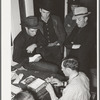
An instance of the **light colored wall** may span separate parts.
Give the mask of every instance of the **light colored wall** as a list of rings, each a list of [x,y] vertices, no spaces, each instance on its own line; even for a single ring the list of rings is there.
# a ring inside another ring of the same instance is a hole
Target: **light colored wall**
[[[65,9],[64,18],[68,13],[68,0],[65,0]]]
[[[25,7],[26,13],[26,17],[29,16],[33,15],[32,16],[35,14],[34,13],[34,9],[33,0],[25,0]]]
[[[21,23],[20,18],[20,13],[19,6],[19,2],[18,1],[20,0],[11,0],[11,29],[12,41],[13,43],[13,41],[17,35],[21,30],[20,21]],[[32,15],[34,15],[34,9],[33,0],[24,0],[25,2],[25,3],[26,17]]]
[[[12,41],[13,41],[17,34],[21,31],[20,20],[20,15],[19,8],[19,4],[18,0],[11,0],[11,29]]]

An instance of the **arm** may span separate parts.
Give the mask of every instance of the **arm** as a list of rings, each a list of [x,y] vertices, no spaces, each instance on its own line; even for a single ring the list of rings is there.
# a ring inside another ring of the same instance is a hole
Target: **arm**
[[[62,82],[56,78],[53,78],[53,76],[46,78],[46,81],[54,85],[55,86],[63,86],[64,85],[63,82]]]
[[[51,84],[49,84],[51,83],[47,84],[46,89],[49,93],[51,98],[51,100],[58,100],[58,97],[57,97]]]
[[[36,36],[36,43],[38,48],[44,47],[48,45],[48,43],[44,36],[43,35],[40,30],[38,30]]]
[[[78,34],[79,28],[76,26],[73,30],[71,34],[66,38],[64,45],[69,49],[74,49],[75,46],[80,45],[77,43],[78,44],[73,43],[75,42],[76,35]]]
[[[64,43],[66,35],[67,35],[65,31],[64,26],[61,21],[59,17],[52,15],[53,24],[56,34],[58,38],[58,43],[61,45]]]
[[[31,45],[26,48],[27,52],[28,53],[32,53],[35,49],[36,47],[37,49],[37,44],[33,44]]]
[[[21,63],[28,62],[28,59],[26,50],[23,49],[24,39],[20,36],[20,32],[19,35],[15,38],[14,42],[14,46],[13,57],[13,61],[18,62],[16,63]]]

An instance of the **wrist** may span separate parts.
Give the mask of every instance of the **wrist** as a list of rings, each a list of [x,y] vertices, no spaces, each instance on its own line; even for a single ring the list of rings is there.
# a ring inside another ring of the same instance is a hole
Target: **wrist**
[[[67,82],[65,81],[61,82],[63,83],[62,86],[66,87],[67,86]]]

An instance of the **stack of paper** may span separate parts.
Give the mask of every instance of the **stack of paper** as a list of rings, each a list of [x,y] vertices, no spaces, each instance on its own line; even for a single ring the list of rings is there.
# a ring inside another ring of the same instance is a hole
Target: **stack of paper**
[[[46,82],[43,80],[39,78],[37,78],[37,79],[33,81],[33,82],[28,85],[28,87],[30,87],[36,91],[37,92],[42,89],[45,85]]]

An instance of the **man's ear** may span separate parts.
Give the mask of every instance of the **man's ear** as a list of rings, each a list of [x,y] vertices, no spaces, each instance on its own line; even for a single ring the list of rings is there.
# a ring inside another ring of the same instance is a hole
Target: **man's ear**
[[[85,22],[87,22],[88,18],[89,17],[85,17]]]
[[[70,72],[72,71],[71,68],[67,68],[67,71]]]
[[[39,8],[40,14],[41,12],[41,10],[43,9]]]
[[[27,33],[28,31],[28,27],[25,27],[26,31]]]

